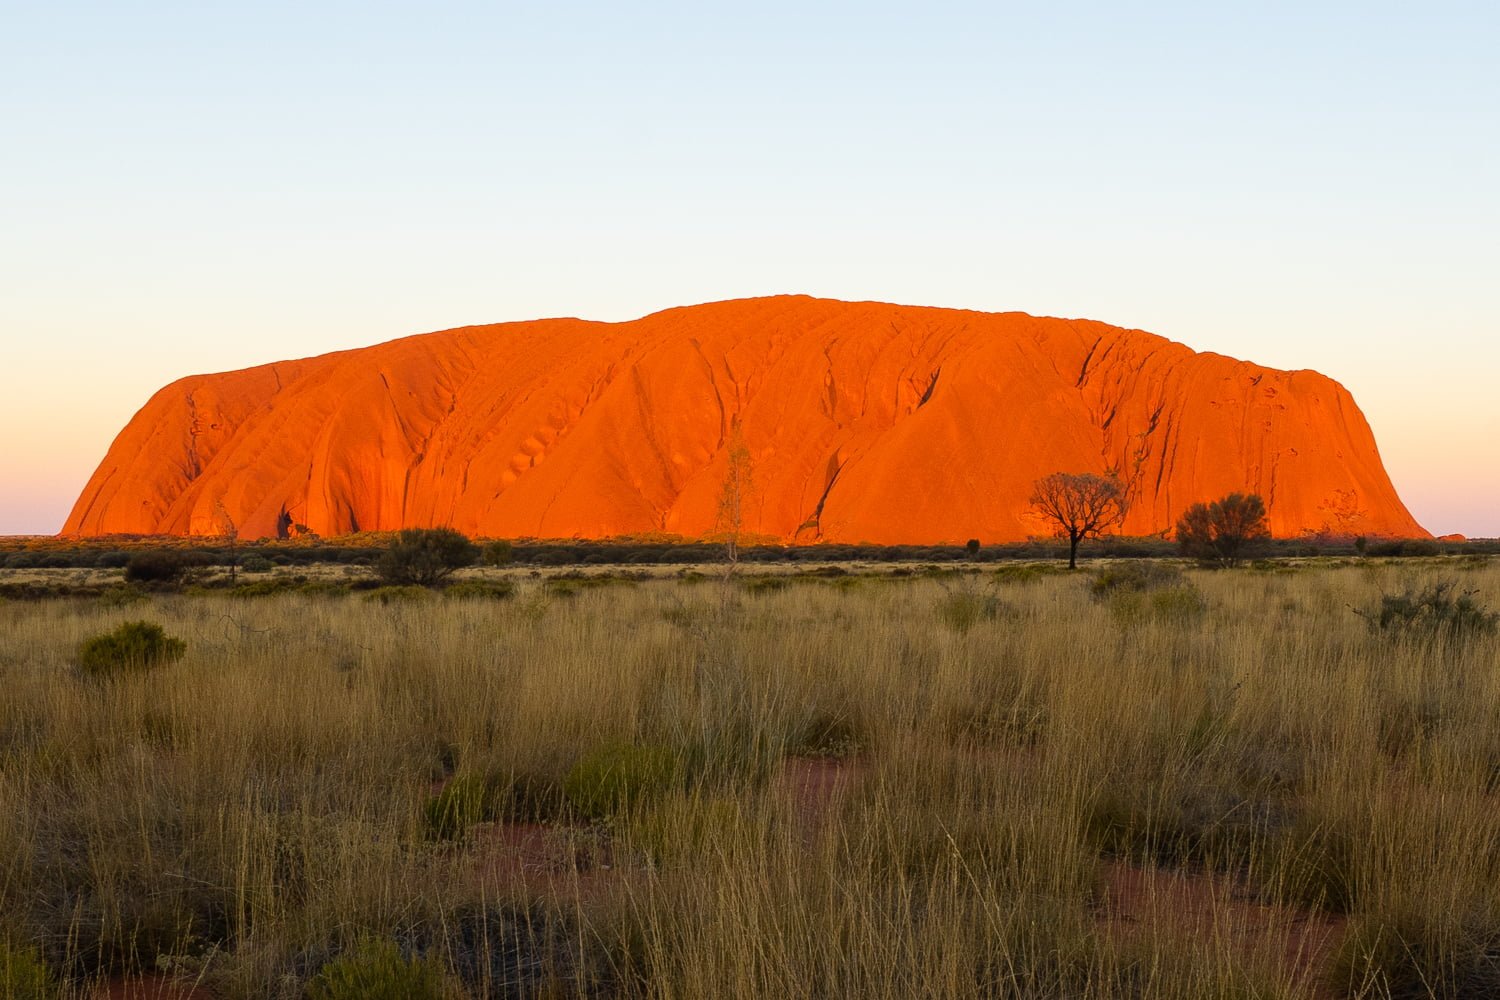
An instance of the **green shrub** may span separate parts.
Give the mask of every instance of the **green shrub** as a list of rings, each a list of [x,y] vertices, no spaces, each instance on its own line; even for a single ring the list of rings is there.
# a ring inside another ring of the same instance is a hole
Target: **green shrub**
[[[1017,563],[998,567],[991,574],[994,581],[1000,583],[1029,584],[1037,582],[1053,570],[1036,563]]]
[[[452,995],[444,969],[435,958],[423,959],[405,957],[393,941],[367,940],[324,966],[308,986],[308,1000],[443,1000]]]
[[[429,839],[444,840],[462,837],[470,826],[493,818],[496,797],[490,783],[480,776],[471,774],[455,775],[440,791],[428,799],[423,809],[424,833]]]
[[[1185,583],[1181,585],[1161,589],[1151,593],[1148,598],[1152,617],[1158,621],[1189,621],[1202,616],[1207,609],[1207,602],[1197,588]]]
[[[377,572],[384,581],[393,585],[435,586],[458,569],[472,565],[480,555],[479,547],[461,533],[450,528],[430,528],[426,529],[408,529],[401,531],[382,555],[377,565]]]
[[[363,600],[370,603],[379,603],[385,605],[416,602],[424,600],[430,596],[430,592],[423,587],[415,585],[404,585],[400,586],[384,586],[365,592],[363,596]]]
[[[1185,583],[1185,576],[1178,567],[1169,563],[1143,560],[1110,564],[1095,574],[1090,585],[1090,592],[1096,598],[1104,598],[1116,593],[1125,592],[1141,593],[1168,587],[1179,587]]]
[[[555,578],[544,581],[542,588],[543,592],[552,597],[565,598],[574,598],[582,591],[582,587],[578,580],[571,578]]]
[[[1110,614],[1123,629],[1145,622],[1164,623],[1186,623],[1201,617],[1207,611],[1207,604],[1203,596],[1192,584],[1185,582],[1181,585],[1146,591],[1122,589],[1107,593],[1107,604]]]
[[[1357,871],[1362,838],[1343,821],[1302,810],[1272,844],[1269,853],[1271,880],[1286,897],[1307,906],[1338,914],[1349,914],[1356,906]]]
[[[1269,828],[1279,822],[1278,806],[1269,800],[1247,796],[1239,790],[1208,780],[1166,781],[1148,795],[1127,786],[1104,788],[1090,805],[1085,828],[1104,854],[1134,859],[1148,857],[1165,866],[1192,865],[1231,871],[1239,869],[1253,854]]]
[[[148,669],[180,659],[187,647],[183,640],[166,635],[161,626],[147,621],[134,621],[122,624],[113,631],[93,637],[82,644],[78,653],[79,667],[89,676],[100,678],[119,672]]]
[[[949,627],[960,633],[966,632],[982,621],[991,621],[998,617],[1001,604],[996,594],[980,592],[971,588],[960,587],[946,591],[937,601],[937,616]]]
[[[61,990],[54,975],[34,949],[17,947],[0,940],[0,996],[10,1000],[53,1000],[61,996]]]
[[[1461,591],[1453,581],[1444,581],[1417,588],[1411,585],[1398,594],[1383,594],[1379,606],[1370,613],[1362,613],[1376,631],[1411,634],[1440,635],[1453,638],[1462,638],[1472,635],[1494,633],[1500,620],[1500,613],[1493,612],[1476,600],[1476,591]]]
[[[576,812],[589,819],[607,819],[629,808],[635,803],[655,798],[684,784],[684,775],[681,759],[670,749],[662,746],[610,743],[595,748],[580,758],[564,779],[563,790],[570,804]]]
[[[327,597],[348,595],[351,589],[349,585],[329,580],[310,580],[299,584],[295,593],[306,596],[316,596]]]
[[[755,594],[774,593],[785,589],[789,584],[788,578],[784,576],[770,575],[743,577],[739,582],[740,587],[748,593]]]
[[[246,556],[240,563],[240,567],[244,572],[255,574],[268,572],[272,570],[274,565],[269,559],[258,555]]]
[[[446,597],[467,600],[499,600],[513,597],[516,588],[513,582],[506,580],[464,580],[448,585],[443,592]]]
[[[248,582],[237,585],[229,590],[229,595],[234,597],[249,598],[270,596],[297,592],[303,585],[298,579],[285,576],[277,576]]]
[[[148,595],[133,586],[127,585],[117,585],[101,591],[98,598],[100,605],[107,608],[120,608],[139,603],[148,599]]]
[[[671,796],[632,816],[625,829],[630,846],[658,863],[675,861],[684,862],[710,854],[726,841],[731,841],[746,828],[747,820],[739,802],[733,797],[703,797],[691,793],[683,796]]]

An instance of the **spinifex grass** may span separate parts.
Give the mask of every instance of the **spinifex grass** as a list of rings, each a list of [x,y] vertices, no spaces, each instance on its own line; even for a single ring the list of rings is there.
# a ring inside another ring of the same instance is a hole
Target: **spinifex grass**
[[[1304,567],[1293,573],[1187,571],[1174,591],[1195,595],[1193,613],[1125,612],[1092,594],[1087,575],[978,572],[968,580],[861,574],[853,587],[791,576],[775,587],[652,579],[624,587],[551,588],[516,572],[514,599],[369,602],[352,595],[152,595],[128,605],[72,598],[0,605],[0,942],[83,995],[90,980],[133,970],[162,970],[230,998],[301,996],[323,967],[374,942],[404,963],[437,962],[446,989],[473,996],[1175,997],[1484,996],[1500,981],[1500,671],[1500,637],[1479,630],[1394,642],[1353,612],[1459,571],[1436,561],[1424,567]],[[83,640],[140,618],[187,642],[182,659],[92,684],[73,663]],[[1500,566],[1463,566],[1463,589],[1500,603]],[[953,594],[981,595],[983,613],[952,618]]]

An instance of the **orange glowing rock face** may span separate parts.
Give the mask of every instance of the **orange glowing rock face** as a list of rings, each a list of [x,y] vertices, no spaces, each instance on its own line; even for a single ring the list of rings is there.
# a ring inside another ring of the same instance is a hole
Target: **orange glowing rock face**
[[[121,432],[66,521],[64,534],[220,534],[220,505],[244,537],[276,537],[295,523],[322,535],[447,524],[474,536],[584,538],[663,533],[691,537],[715,533],[734,428],[749,453],[752,484],[743,500],[745,532],[790,541],[917,543],[1018,540],[1050,531],[1027,510],[1032,482],[1047,473],[1123,470],[1136,497],[1123,531],[1137,536],[1169,531],[1187,505],[1238,490],[1262,494],[1276,536],[1307,534],[1427,537],[1391,487],[1366,421],[1345,388],[1318,373],[1269,370],[1103,323],[775,296],[674,309],[620,325],[563,319],[462,328],[309,359],[180,380],[159,391]]]

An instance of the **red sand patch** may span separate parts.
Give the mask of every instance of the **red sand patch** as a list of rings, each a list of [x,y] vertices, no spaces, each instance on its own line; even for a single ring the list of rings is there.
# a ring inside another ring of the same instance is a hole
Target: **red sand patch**
[[[1102,922],[1107,929],[1126,936],[1145,928],[1170,926],[1203,937],[1224,940],[1248,954],[1279,955],[1285,967],[1304,986],[1316,989],[1318,979],[1328,968],[1348,920],[1304,909],[1272,906],[1260,901],[1250,889],[1230,877],[1133,866],[1118,861],[1106,864]]]
[[[590,898],[598,894],[616,873],[615,856],[608,838],[603,832],[589,827],[530,823],[497,822],[476,825],[471,831],[473,840],[470,846],[477,876],[488,886],[500,890],[514,890],[553,896]]]
[[[138,976],[113,979],[96,988],[94,995],[95,1000],[210,1000],[211,995],[205,988],[195,984],[180,982],[159,974],[147,974]]]
[[[858,759],[842,758],[793,757],[786,759],[776,779],[778,790],[792,801],[799,815],[814,825],[822,822],[829,812],[869,771],[868,764]]]

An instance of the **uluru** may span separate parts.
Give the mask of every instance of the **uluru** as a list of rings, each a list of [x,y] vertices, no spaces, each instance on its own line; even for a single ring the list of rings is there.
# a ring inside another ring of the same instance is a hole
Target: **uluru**
[[[1348,391],[1317,371],[1278,371],[1099,322],[779,295],[678,308],[622,323],[556,319],[468,327],[413,336],[370,347],[176,381],[157,392],[119,434],[68,516],[63,534],[219,535],[227,516],[243,537],[276,537],[296,528],[326,535],[442,524],[484,537],[592,538],[657,534],[697,537],[714,533],[731,452],[749,467],[742,528],[751,534],[792,542],[921,543],[1018,540],[1049,532],[1027,505],[1034,480],[1054,471],[1116,473],[1128,483],[1133,503],[1122,530],[1135,536],[1168,532],[1187,505],[1239,490],[1263,496],[1274,535],[1427,537],[1397,494],[1381,462],[1371,430]]]

